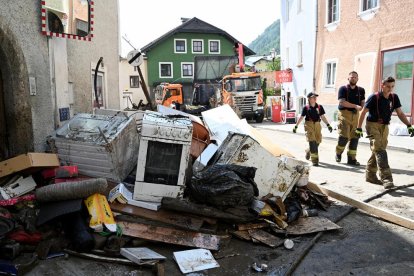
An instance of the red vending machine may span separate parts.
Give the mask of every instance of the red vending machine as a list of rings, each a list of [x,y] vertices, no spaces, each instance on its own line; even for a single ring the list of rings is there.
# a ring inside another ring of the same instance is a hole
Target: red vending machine
[[[271,100],[271,105],[272,109],[271,110],[272,122],[278,123],[282,121],[281,118],[281,110],[282,106],[281,101],[281,97],[279,96],[273,96]]]

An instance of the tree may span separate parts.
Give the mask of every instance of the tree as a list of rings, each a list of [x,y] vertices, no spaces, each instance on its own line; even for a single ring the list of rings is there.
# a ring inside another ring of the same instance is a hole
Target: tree
[[[267,71],[279,71],[281,67],[281,65],[280,67],[281,61],[280,56],[275,58],[271,62],[267,63]]]

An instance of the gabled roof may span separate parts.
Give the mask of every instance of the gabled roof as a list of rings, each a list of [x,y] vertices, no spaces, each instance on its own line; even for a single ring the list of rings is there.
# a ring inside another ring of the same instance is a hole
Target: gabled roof
[[[245,64],[249,66],[252,66],[260,60],[262,59],[266,59],[266,57],[264,56],[251,56],[253,57],[249,57],[245,60]]]
[[[234,43],[239,43],[239,41],[232,36],[226,32],[218,28],[195,17],[188,20],[179,26],[175,28],[153,41],[142,48],[141,47],[141,52],[148,52],[157,45],[171,36],[178,33],[200,33],[219,34],[225,37]],[[244,45],[243,45],[245,57],[246,56],[254,55],[256,53],[253,51]]]
[[[247,66],[253,66],[258,62],[261,60],[271,61],[274,59],[269,55],[267,56],[252,56],[247,58],[245,62]],[[276,56],[279,57],[279,55]]]

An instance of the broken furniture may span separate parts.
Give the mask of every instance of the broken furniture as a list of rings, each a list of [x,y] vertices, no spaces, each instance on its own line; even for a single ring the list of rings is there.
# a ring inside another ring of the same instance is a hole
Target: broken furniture
[[[56,151],[61,162],[78,166],[79,172],[81,174],[93,177],[102,177],[116,182],[120,182],[124,180],[134,168],[136,163],[139,144],[137,127],[134,119],[128,117],[122,113],[116,114],[112,116],[87,114],[80,113],[76,115],[57,130],[49,140],[52,150]]]
[[[222,143],[217,151],[215,163],[222,164],[232,164],[257,168],[254,180],[258,187],[260,197],[264,196],[270,193],[275,196],[279,196],[284,200],[290,192],[301,176],[309,170],[306,163],[289,157],[276,157],[264,148],[255,140],[248,135],[236,133],[230,133]]]
[[[190,151],[192,136],[192,123],[188,118],[175,115],[168,117],[156,112],[147,112],[143,119],[138,157],[136,178],[133,199],[156,202],[161,202],[163,197],[181,197],[184,191],[186,179],[186,175],[190,162]]]

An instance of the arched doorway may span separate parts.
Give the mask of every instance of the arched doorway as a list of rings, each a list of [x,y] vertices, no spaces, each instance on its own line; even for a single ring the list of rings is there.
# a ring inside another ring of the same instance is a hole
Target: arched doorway
[[[2,72],[0,70],[0,160],[4,160],[8,155],[8,148],[7,131],[5,115],[4,99],[3,90]],[[4,63],[2,62],[4,61],[0,60],[0,64]]]
[[[25,61],[24,56],[12,32],[0,24],[0,161],[26,152],[33,151],[33,133],[31,108],[29,100],[28,77],[27,67]]]

